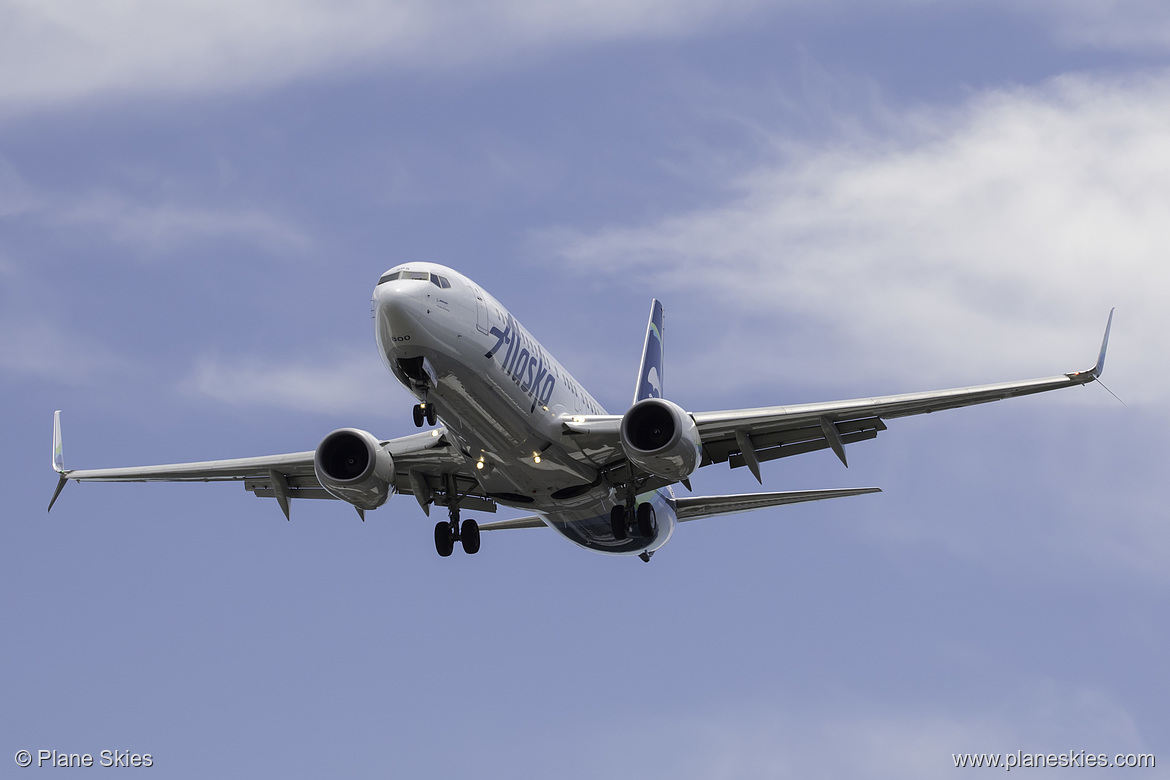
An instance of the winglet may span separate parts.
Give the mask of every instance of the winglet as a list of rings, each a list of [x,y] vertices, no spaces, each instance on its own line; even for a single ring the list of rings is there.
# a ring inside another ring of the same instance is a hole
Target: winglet
[[[54,411],[53,436],[53,442],[52,465],[54,470],[60,474],[65,472],[63,457],[61,426],[60,418],[61,410]]]
[[[57,499],[68,481],[67,473],[64,468],[62,439],[60,417],[62,411],[58,410],[54,413],[52,467],[59,475],[59,481],[47,509],[50,512]]]
[[[1096,380],[1103,372],[1112,319],[1116,307],[1111,309],[1108,319],[1097,362],[1095,367],[1089,371]]]

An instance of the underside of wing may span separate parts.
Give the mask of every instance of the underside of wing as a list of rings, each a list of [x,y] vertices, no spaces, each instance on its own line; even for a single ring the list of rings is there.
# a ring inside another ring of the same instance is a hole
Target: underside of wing
[[[243,482],[245,489],[257,496],[275,498],[287,518],[289,514],[289,501],[294,498],[333,499],[338,498],[322,486],[315,469],[315,450],[275,455],[145,466],[71,470],[65,469],[62,451],[60,416],[58,411],[54,417],[53,465],[59,476],[57,488],[49,505],[50,511],[67,482]],[[383,441],[371,439],[371,443],[389,454],[393,463],[393,473],[388,484],[395,492],[414,495],[427,513],[431,503],[446,503],[449,496],[457,496],[461,507],[478,511],[495,512],[495,502],[483,493],[467,466],[465,457],[449,442],[444,429],[439,429]]]
[[[839,401],[697,413],[691,414],[701,439],[702,465],[727,462],[733,469],[746,465],[761,483],[760,462],[829,448],[847,466],[845,445],[874,438],[887,428],[885,420],[964,407],[1091,383],[1102,375],[1112,318],[1111,311],[1095,366],[1087,370],[1036,379]],[[635,475],[622,470],[628,469],[619,433],[623,417],[611,415],[567,416],[562,422],[563,440],[619,482]],[[654,480],[652,475],[646,484],[649,488],[668,484],[672,480]]]
[[[683,497],[676,500],[677,517],[680,522],[727,514],[743,512],[768,507],[881,492],[880,488],[870,487],[866,488],[811,490],[730,495],[697,497]]]
[[[1095,366],[1090,369],[1037,379],[841,401],[692,414],[701,435],[704,455],[703,464],[726,462],[733,468],[747,465],[760,480],[759,462],[829,448],[847,466],[844,445],[874,437],[886,428],[884,420],[975,405],[1090,383],[1097,379],[1103,371],[1113,312],[1111,310]]]

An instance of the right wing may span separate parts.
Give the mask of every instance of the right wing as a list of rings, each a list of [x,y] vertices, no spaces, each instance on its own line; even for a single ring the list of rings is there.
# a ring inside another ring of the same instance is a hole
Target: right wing
[[[60,478],[49,506],[50,511],[68,481],[87,482],[194,482],[243,481],[245,489],[260,497],[275,497],[287,519],[289,515],[288,501],[293,498],[336,499],[318,481],[314,466],[314,451],[241,458],[134,467],[72,470],[64,469],[60,414],[59,410],[54,414],[53,466]],[[452,488],[461,495],[460,506],[493,513],[496,503],[483,493],[474,477],[467,469],[465,458],[449,443],[443,427],[430,431],[379,442],[394,460],[394,490],[398,493],[413,494],[429,515],[429,504]]]

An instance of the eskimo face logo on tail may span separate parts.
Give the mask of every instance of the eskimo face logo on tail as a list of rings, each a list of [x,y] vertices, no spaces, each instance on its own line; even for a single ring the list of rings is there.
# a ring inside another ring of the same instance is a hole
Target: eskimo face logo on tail
[[[501,349],[506,346],[500,361],[503,369],[531,400],[530,414],[539,405],[544,406],[550,401],[557,379],[549,370],[551,361],[544,352],[518,325],[509,313],[504,330],[494,326],[488,332],[497,339],[496,344],[483,356],[489,360],[499,354]]]
[[[647,397],[662,398],[662,393],[661,382],[658,374],[658,370],[656,366],[651,366],[644,381],[649,385],[650,391]]]
[[[641,369],[642,374],[636,400],[641,400],[647,398],[662,398],[662,381],[663,346],[662,337],[662,323],[663,313],[660,304],[656,301],[649,324]]]

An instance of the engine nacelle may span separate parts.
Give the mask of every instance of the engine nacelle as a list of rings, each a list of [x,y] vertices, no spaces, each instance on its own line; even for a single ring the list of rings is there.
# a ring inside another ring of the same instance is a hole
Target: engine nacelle
[[[620,427],[620,437],[627,459],[638,468],[665,479],[680,480],[687,478],[696,470],[701,462],[701,438],[693,418],[675,403],[658,398],[648,398],[635,403],[623,417]]]
[[[384,504],[389,496],[394,472],[393,459],[372,434],[359,429],[343,428],[328,434],[315,449],[314,464],[316,476],[321,486],[331,494],[364,510],[372,510]]]

